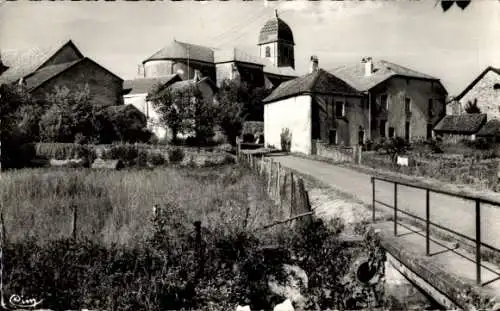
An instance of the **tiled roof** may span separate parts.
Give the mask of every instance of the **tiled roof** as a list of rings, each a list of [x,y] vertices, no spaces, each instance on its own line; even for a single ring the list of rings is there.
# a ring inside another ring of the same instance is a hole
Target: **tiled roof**
[[[460,134],[464,134],[469,135],[477,133],[480,129],[486,122],[487,118],[487,114],[476,114],[447,115],[434,127],[434,131],[439,133]]]
[[[45,82],[56,76],[79,62],[83,61],[83,59],[75,61],[61,64],[47,66],[42,68],[27,76],[24,80],[29,91],[36,88]]]
[[[345,82],[326,71],[322,69],[316,71],[282,83],[267,97],[264,100],[264,102],[269,102],[278,100],[307,93],[336,94],[353,95],[360,95],[360,93]]]
[[[165,90],[181,91],[185,90],[190,87],[194,86],[201,83],[206,83],[211,87],[214,92],[217,90],[217,86],[207,77],[203,77],[205,78],[202,78],[197,82],[193,80],[185,80],[173,83]]]
[[[293,34],[291,28],[281,19],[276,16],[267,21],[260,31],[259,36],[259,44],[263,44],[279,40],[283,40],[289,42],[293,44],[294,42]]]
[[[476,84],[478,82],[490,71],[492,71],[500,75],[500,69],[489,66],[464,89],[459,95],[453,99],[458,101],[469,92],[469,90],[473,88]]]
[[[45,46],[29,48],[29,49],[6,51],[8,50],[1,50],[2,61],[9,69],[4,72],[0,77],[0,83],[11,83],[31,73],[43,64],[63,46],[66,44],[62,43],[58,43]]]
[[[485,125],[479,130],[476,135],[479,136],[496,136],[500,137],[500,120],[496,119],[492,119],[492,120],[487,121]]]
[[[187,59],[187,58],[204,62],[214,63],[214,50],[211,48],[199,45],[195,45],[190,43],[180,42],[174,39],[171,43],[154,54],[143,62],[144,63],[151,60],[178,59]]]
[[[291,77],[295,77],[299,76],[298,74],[293,68],[289,67],[277,67],[272,64],[268,64],[263,68],[264,73],[269,74],[281,76]]]
[[[374,72],[369,76],[365,76],[365,64],[360,62],[348,65],[344,65],[327,71],[337,76],[351,85],[359,91],[366,91],[374,87],[380,83],[394,76],[402,76],[426,79],[434,80],[438,80],[438,79],[429,75],[383,60],[373,60],[373,64]]]
[[[215,63],[230,62],[241,62],[254,64],[264,66],[262,58],[249,54],[237,48],[230,48],[228,49],[221,49],[215,50],[214,55],[214,59]]]
[[[124,91],[127,95],[140,94],[148,94],[154,86],[159,85],[159,84],[164,85],[168,83],[177,79],[182,79],[176,74],[170,75],[164,77],[152,78],[141,78],[130,80],[124,81],[123,86]]]

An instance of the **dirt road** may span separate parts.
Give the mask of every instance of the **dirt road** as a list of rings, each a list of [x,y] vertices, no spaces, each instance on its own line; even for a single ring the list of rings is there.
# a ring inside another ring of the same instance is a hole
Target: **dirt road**
[[[303,174],[307,174],[341,191],[355,196],[364,203],[371,204],[372,200],[372,187],[370,175],[355,171],[351,169],[317,161],[291,156],[276,156],[272,159]],[[475,202],[436,193],[430,193],[430,213],[431,221],[475,239]],[[486,204],[481,204],[481,234],[483,242],[500,249],[500,207],[491,206]],[[419,216],[425,219],[425,191],[398,185],[398,208]],[[392,206],[394,202],[394,185],[386,182],[376,181],[376,199]],[[377,203],[376,207],[392,212],[392,210]]]

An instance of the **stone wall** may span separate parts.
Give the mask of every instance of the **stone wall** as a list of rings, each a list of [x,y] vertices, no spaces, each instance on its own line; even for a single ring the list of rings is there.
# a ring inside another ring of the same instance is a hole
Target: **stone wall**
[[[331,145],[325,143],[319,142],[315,142],[316,150],[316,155],[322,157],[334,160],[336,162],[353,162],[354,157],[355,153],[354,148]]]

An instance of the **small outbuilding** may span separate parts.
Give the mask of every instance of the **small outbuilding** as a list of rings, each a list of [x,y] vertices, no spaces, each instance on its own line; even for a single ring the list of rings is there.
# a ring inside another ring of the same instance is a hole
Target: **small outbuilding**
[[[452,142],[457,142],[462,139],[475,140],[476,136],[481,129],[487,122],[487,115],[479,113],[473,113],[469,114],[453,115],[448,115],[442,118],[434,128],[435,135],[442,138]]]
[[[487,121],[485,125],[480,129],[476,135],[476,137],[489,139],[494,141],[498,141],[500,137],[500,120],[498,119],[494,119]]]

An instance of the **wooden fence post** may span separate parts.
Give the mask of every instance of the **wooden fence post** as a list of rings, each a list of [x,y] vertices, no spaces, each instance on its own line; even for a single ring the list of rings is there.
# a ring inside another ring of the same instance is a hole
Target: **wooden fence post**
[[[270,195],[271,187],[272,170],[272,168],[273,161],[271,158],[269,161],[269,165],[268,182],[267,191]]]
[[[276,180],[275,191],[276,199],[277,203],[281,205],[281,193],[280,189],[281,189],[280,185],[281,171],[281,166],[279,162],[277,162],[277,175]]]
[[[291,196],[290,205],[290,217],[291,217],[295,216],[296,210],[296,198],[294,177],[292,171],[290,174],[291,193],[290,198]]]
[[[298,185],[298,192],[299,200],[300,204],[298,209],[297,214],[301,214],[305,213],[310,212],[312,211],[309,200],[309,197],[304,185],[302,178],[299,178],[297,183]],[[302,219],[297,220],[302,227],[306,227],[310,225],[312,221],[312,215],[307,216],[300,218]]]
[[[202,247],[201,226],[201,221],[195,221],[194,223],[196,235],[195,236],[195,251],[198,261],[198,267],[196,275],[197,277],[198,278],[202,276],[204,269],[204,252]]]
[[[73,240],[76,240],[77,236],[77,206],[75,205],[72,206],[73,211],[72,228],[72,236]]]
[[[287,173],[285,169],[284,175],[282,189],[280,197],[285,197],[286,199],[287,193],[286,195],[287,174]],[[283,211],[283,199],[281,199],[280,203],[280,207]]]
[[[260,165],[259,169],[260,168],[259,172],[261,176],[263,175],[264,165],[264,156],[262,153],[261,158]]]
[[[4,213],[3,206],[1,207],[0,216],[0,221],[2,228],[1,227],[2,238],[1,243],[4,243],[1,245],[5,245],[6,242],[7,244],[7,239],[5,226],[4,217]]]

